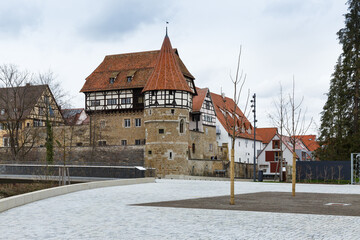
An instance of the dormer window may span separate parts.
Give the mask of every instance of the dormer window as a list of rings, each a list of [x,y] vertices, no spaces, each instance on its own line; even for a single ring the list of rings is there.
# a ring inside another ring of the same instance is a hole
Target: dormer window
[[[112,72],[109,79],[109,83],[112,84],[114,83],[119,73],[120,72]]]
[[[130,70],[127,75],[127,82],[131,82],[132,81],[135,74],[136,70]]]

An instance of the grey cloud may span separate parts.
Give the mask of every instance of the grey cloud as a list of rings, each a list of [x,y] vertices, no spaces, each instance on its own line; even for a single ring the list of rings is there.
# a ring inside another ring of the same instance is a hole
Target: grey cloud
[[[87,22],[79,27],[79,33],[91,40],[112,40],[119,37],[119,36],[135,30],[141,23],[150,23],[154,22],[166,12],[166,9],[162,1],[143,1],[139,0],[135,1],[126,0],[124,1],[105,1],[105,8],[96,13],[89,13],[94,15]]]
[[[20,1],[14,0],[16,1],[0,1],[0,36],[4,36],[11,37],[18,36],[24,29],[30,27],[35,29],[40,22],[41,18],[41,11],[39,6],[33,1]]]

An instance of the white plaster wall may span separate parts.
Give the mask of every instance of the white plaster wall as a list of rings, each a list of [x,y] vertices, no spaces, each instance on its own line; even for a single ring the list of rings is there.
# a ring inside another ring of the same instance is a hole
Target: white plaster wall
[[[236,138],[235,142],[235,146],[234,153],[235,162],[249,163],[253,163],[254,159],[254,155],[253,140],[249,139],[240,138]],[[228,143],[229,149],[229,160],[231,156],[231,154],[232,140],[225,129],[220,122],[216,118],[216,125],[220,129],[221,133],[220,135],[217,135],[217,138],[218,146],[222,146],[223,143]],[[258,149],[262,149],[262,142],[260,141],[256,141],[256,153]]]
[[[265,170],[265,169],[267,170],[263,172],[266,174],[269,174],[270,172],[270,162],[267,162],[265,161],[266,151],[275,151],[280,149],[273,149],[272,146],[272,140],[279,140],[279,138],[276,134],[273,139],[265,146],[263,150],[258,157],[258,165],[260,170]],[[292,154],[290,150],[284,145],[286,144],[282,144],[283,155],[284,159],[288,166],[292,166]],[[266,165],[267,167],[265,168],[260,165]]]

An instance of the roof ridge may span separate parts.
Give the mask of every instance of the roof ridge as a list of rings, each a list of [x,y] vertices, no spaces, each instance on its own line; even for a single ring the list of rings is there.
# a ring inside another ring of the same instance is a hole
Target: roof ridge
[[[185,79],[184,75],[181,70],[178,62],[175,56],[175,54],[170,41],[169,37],[166,35],[163,42],[160,52],[158,56],[154,70],[151,74],[142,92],[154,90],[179,90],[186,91],[192,93],[192,92]]]

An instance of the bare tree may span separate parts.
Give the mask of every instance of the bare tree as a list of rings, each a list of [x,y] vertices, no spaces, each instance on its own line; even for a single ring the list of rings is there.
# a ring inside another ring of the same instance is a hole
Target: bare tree
[[[243,131],[243,127],[245,119],[245,116],[239,116],[239,120],[237,117],[238,114],[236,110],[239,103],[242,90],[246,80],[246,73],[245,76],[242,70],[240,74],[241,50],[241,45],[238,57],[236,73],[234,78],[230,73],[230,78],[234,86],[233,105],[229,111],[227,107],[224,107],[225,111],[225,117],[228,130],[231,131],[231,138],[232,140],[230,166],[230,180],[231,184],[230,189],[230,204],[233,205],[235,204],[234,195],[234,177],[235,173],[234,156],[235,141],[237,136]],[[230,123],[227,116],[230,112],[232,123]],[[247,105],[249,97],[249,92],[246,103],[245,112],[246,112]],[[224,100],[224,106],[225,104],[225,97]]]
[[[280,90],[278,98],[275,102],[274,100],[274,105],[276,110],[275,114],[269,114],[268,116],[276,127],[280,130],[280,138],[282,138],[283,134],[284,127],[284,123],[286,111],[288,104],[285,99],[283,92],[283,88],[280,82]],[[279,157],[280,159],[277,164],[277,168],[279,173],[280,181],[283,181],[282,171],[283,165],[283,152],[282,139],[280,139],[280,155]],[[280,161],[280,169],[279,167],[279,163]]]
[[[293,155],[292,178],[292,196],[295,196],[296,174],[296,150],[297,136],[305,134],[311,125],[313,120],[312,117],[309,123],[306,123],[306,111],[303,112],[301,106],[304,98],[302,97],[301,101],[297,103],[295,97],[295,80],[293,76],[293,81],[292,94],[289,94],[289,110],[285,110],[285,122],[284,127],[286,131],[290,137],[290,141],[292,146]]]
[[[72,98],[69,93],[62,88],[61,83],[61,82],[57,80],[57,76],[50,70],[46,71],[48,72],[38,73],[36,78],[35,80],[35,84],[44,85],[48,85],[56,101],[57,105],[61,108],[71,108],[71,104],[70,103]]]
[[[17,66],[9,64],[0,66],[0,122],[5,130],[7,131],[8,138],[8,145],[11,150],[12,160],[17,161],[21,155],[22,156],[26,155],[34,145],[37,135],[34,129],[26,128],[24,120],[33,108],[35,99],[34,94],[35,89],[30,86],[33,81],[32,75],[25,71],[20,71]]]

